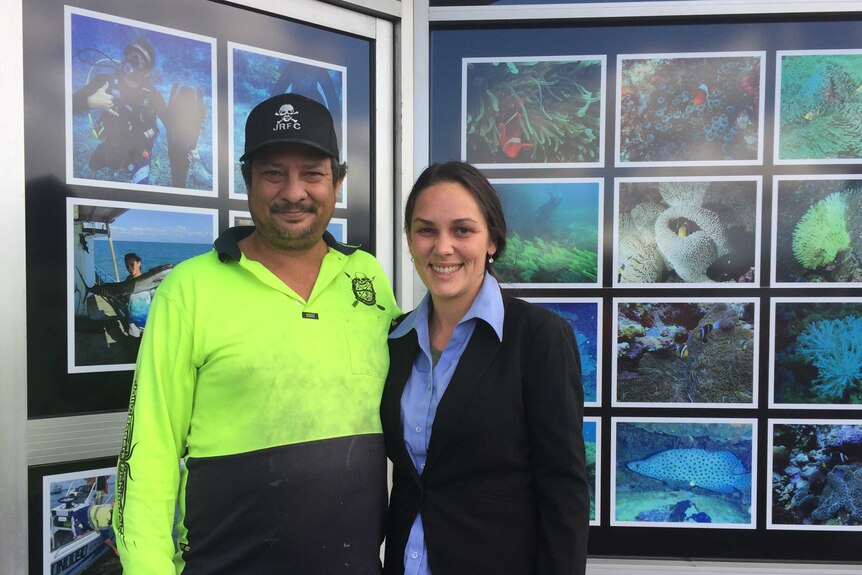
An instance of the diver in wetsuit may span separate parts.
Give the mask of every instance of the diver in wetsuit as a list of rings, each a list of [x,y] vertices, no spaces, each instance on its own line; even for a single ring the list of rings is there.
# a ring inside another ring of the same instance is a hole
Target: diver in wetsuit
[[[89,159],[90,168],[97,171],[106,168],[127,172],[130,183],[149,184],[153,145],[160,132],[157,117],[164,126],[167,134],[172,186],[185,187],[192,152],[196,146],[205,112],[202,90],[174,83],[168,105],[152,82],[151,75],[156,59],[155,49],[146,39],[140,38],[124,47],[123,60],[114,74],[100,73],[73,95],[73,115],[96,109],[101,112],[93,125],[93,133],[102,140]]]

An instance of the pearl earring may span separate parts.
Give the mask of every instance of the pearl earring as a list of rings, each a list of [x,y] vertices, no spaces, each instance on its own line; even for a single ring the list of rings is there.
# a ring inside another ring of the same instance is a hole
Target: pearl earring
[[[491,264],[493,264],[494,260],[493,256],[489,255],[488,259],[488,263]]]

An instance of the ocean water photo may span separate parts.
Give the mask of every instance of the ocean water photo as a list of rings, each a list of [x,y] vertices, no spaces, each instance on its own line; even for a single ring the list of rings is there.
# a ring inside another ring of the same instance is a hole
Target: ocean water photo
[[[599,308],[598,303],[590,302],[577,302],[529,300],[556,313],[570,324],[575,335],[581,362],[581,374],[584,393],[584,403],[589,404],[596,404],[599,385],[598,373],[600,344],[599,337]]]
[[[599,217],[600,203],[600,183],[595,181],[572,182],[560,181],[541,182],[500,180],[493,183],[499,194],[508,227],[506,252],[495,264],[495,269],[501,282],[516,284],[597,284],[599,271],[600,225]]]
[[[78,179],[118,183],[118,187],[153,188],[180,188],[215,193],[214,182],[213,66],[214,42],[189,35],[169,33],[143,23],[138,26],[114,20],[107,14],[103,18],[72,11],[68,16],[71,20],[71,43],[68,97],[73,100],[73,116],[69,118],[71,134],[70,176]],[[151,49],[144,59],[152,59],[151,68],[145,77],[136,76],[128,59],[130,46],[150,45]],[[99,103],[99,98],[110,98],[110,105]]]
[[[780,92],[777,160],[788,162],[843,160],[862,161],[862,52],[857,50],[828,53],[778,52]]]
[[[774,301],[774,319],[775,331],[773,377],[772,385],[775,404],[822,405],[858,406],[862,404],[862,301],[858,298],[826,299],[819,301]]]
[[[811,284],[822,285],[835,283],[859,285],[862,281],[862,180],[848,176],[847,178],[813,179],[777,179],[776,205],[774,222],[776,243],[775,282],[782,284]]]
[[[618,186],[618,207],[616,233],[616,284],[676,284],[753,283],[757,280],[758,182],[754,180],[734,180],[702,180],[631,182],[620,182]]]
[[[615,431],[614,492],[615,500],[611,516],[616,524],[657,524],[693,527],[706,527],[724,525],[755,526],[752,512],[753,426],[749,422],[719,423],[632,420],[617,422]]]
[[[620,57],[618,76],[620,80],[619,159],[621,163],[654,162],[754,162],[760,157],[762,98],[762,55],[683,57],[669,54],[663,57],[639,58]]]
[[[751,405],[754,399],[755,381],[754,361],[757,342],[755,331],[756,306],[753,301],[738,300],[726,302],[706,301],[696,303],[659,301],[655,302],[618,302],[616,318],[616,355],[613,387],[615,404],[664,404],[670,406],[717,404]]]

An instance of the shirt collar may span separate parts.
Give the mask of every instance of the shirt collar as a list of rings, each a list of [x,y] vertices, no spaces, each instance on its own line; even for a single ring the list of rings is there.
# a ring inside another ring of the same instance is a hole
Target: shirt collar
[[[484,279],[479,291],[470,308],[458,324],[460,324],[474,318],[483,320],[494,330],[499,340],[502,341],[503,329],[504,308],[500,289],[497,280],[486,271]],[[416,329],[418,334],[417,324],[427,325],[431,305],[430,294],[426,293],[419,305],[389,334],[390,339],[403,337],[412,329]]]

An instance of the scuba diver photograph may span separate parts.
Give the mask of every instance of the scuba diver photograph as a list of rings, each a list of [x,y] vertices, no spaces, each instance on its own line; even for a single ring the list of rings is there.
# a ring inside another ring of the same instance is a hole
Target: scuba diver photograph
[[[117,187],[151,186],[189,190],[214,191],[213,162],[212,89],[212,44],[201,40],[126,24],[85,14],[71,13],[71,53],[67,57],[71,70],[71,146],[73,179],[108,182]]]

